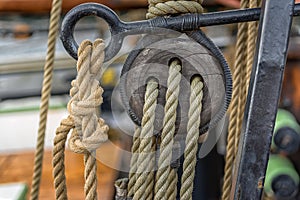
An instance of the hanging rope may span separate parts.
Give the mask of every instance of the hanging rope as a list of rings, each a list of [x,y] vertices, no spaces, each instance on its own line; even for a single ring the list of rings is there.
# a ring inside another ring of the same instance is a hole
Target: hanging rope
[[[72,81],[72,88],[70,91],[71,99],[68,105],[68,108],[70,115],[67,120],[63,120],[60,127],[57,129],[56,136],[54,141],[53,162],[55,185],[56,195],[57,199],[65,199],[67,195],[66,190],[63,159],[65,140],[66,142],[66,137],[71,128],[73,129],[69,143],[70,149],[76,153],[80,153],[84,154],[85,174],[85,184],[84,188],[85,192],[85,199],[97,200],[97,166],[95,157],[97,148],[108,139],[108,127],[101,118],[98,118],[97,113],[98,110],[103,101],[102,96],[103,90],[99,85],[99,81],[101,74],[101,69],[104,59],[104,50],[105,46],[102,40],[98,39],[93,44],[88,41],[84,41],[80,46],[78,52],[78,58],[77,67],[78,75],[76,80]]]
[[[133,138],[133,144],[131,149],[132,155],[130,163],[129,181],[128,184],[128,197],[133,197],[134,193],[134,187],[136,180],[136,174],[138,166],[138,162],[139,152],[140,138],[141,130],[138,126],[137,128],[136,126]],[[147,91],[146,92],[147,94]]]
[[[202,82],[200,77],[196,77],[192,80],[191,87],[190,106],[188,116],[187,134],[186,139],[186,145],[184,155],[183,171],[181,183],[180,199],[192,200],[193,185],[195,174],[195,168],[197,160],[198,143],[199,137],[200,117],[202,109],[203,89],[204,86]]]
[[[234,86],[233,91],[233,98],[231,104],[230,114],[230,118],[227,141],[226,157],[225,160],[226,160],[224,172],[225,172],[224,178],[222,199],[225,200],[229,199],[232,181],[233,168],[238,150],[239,140],[240,137],[245,106],[248,90],[249,83],[252,67],[255,48],[255,43],[257,32],[257,22],[252,23],[252,22],[248,24],[246,23],[239,23],[238,28],[237,45],[235,66],[233,72],[233,82]],[[241,0],[241,8],[246,8],[249,6],[253,8],[258,6],[258,0]]]
[[[65,171],[65,167],[64,162],[65,158],[64,154],[67,137],[70,130],[74,128],[74,122],[70,115],[67,119],[62,120],[61,124],[60,125],[57,129],[56,131],[56,135],[54,139],[53,160],[52,159],[53,167],[54,184],[55,190],[56,200],[68,200],[66,182]]]
[[[243,67],[243,73],[241,74],[241,78],[242,82],[240,86],[240,90],[239,103],[238,108],[239,106],[238,113],[237,124],[239,124],[239,128],[236,132],[235,141],[235,155],[237,155],[242,125],[243,120],[246,101],[247,100],[248,90],[252,68],[253,61],[255,50],[256,45],[257,27],[257,22],[249,22],[251,23],[248,23],[247,38],[247,44],[246,42],[247,47],[246,60],[245,66],[247,68]],[[259,6],[258,1],[256,0],[250,0],[249,4],[249,8],[255,8]]]
[[[138,164],[136,176],[136,181],[134,187],[134,194],[133,199],[136,200],[144,199],[148,199],[145,192],[146,192],[147,184],[151,183],[154,177],[152,172],[154,171],[155,161],[151,158],[153,155],[152,149],[153,143],[153,138],[155,114],[156,107],[157,103],[158,91],[158,83],[154,80],[151,79],[147,84],[145,98],[145,102],[143,110],[142,129],[141,129],[139,150],[139,155],[137,164]],[[148,193],[149,196],[152,193]]]
[[[241,125],[238,118],[241,112],[239,106],[239,102],[241,94],[241,89],[243,82],[244,77],[243,76],[246,65],[245,59],[246,57],[245,49],[248,47],[245,41],[247,41],[247,23],[240,23],[238,26],[238,32],[236,50],[236,55],[235,66],[233,70],[233,93],[232,97],[230,113],[230,119],[228,131],[226,153],[224,175],[223,191],[222,196],[222,200],[228,200],[230,195],[231,185],[231,181],[233,166],[235,155],[237,145],[236,140],[237,135],[239,134]],[[241,7],[244,8],[248,7],[248,0],[241,0]]]
[[[172,152],[174,140],[175,132],[176,112],[178,104],[178,100],[180,88],[181,75],[180,70],[181,72],[181,66],[180,61],[174,60],[171,64],[169,68],[169,76],[167,82],[166,102],[165,109],[165,114],[163,122],[163,128],[161,136],[160,155],[158,161],[158,169],[156,173],[156,178],[157,180],[155,186],[155,199],[157,200],[166,199],[166,194],[167,190],[171,189],[167,180],[170,175],[170,170],[171,170],[170,166],[172,157]],[[172,178],[176,178],[174,175]]]
[[[31,192],[30,196],[31,200],[38,200],[40,184],[42,173],[43,164],[44,144],[45,135],[47,120],[49,101],[51,93],[52,77],[54,65],[55,51],[56,40],[58,31],[61,11],[62,0],[53,0],[52,4],[49,29],[48,38],[48,44],[46,60],[44,68],[44,73],[43,84],[41,94],[41,99],[39,120],[39,124],[37,142],[35,156],[34,165],[34,169],[31,187]]]

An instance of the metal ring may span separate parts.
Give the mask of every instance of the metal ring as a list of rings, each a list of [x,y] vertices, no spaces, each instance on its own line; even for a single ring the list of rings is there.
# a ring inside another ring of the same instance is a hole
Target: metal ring
[[[79,46],[74,38],[74,32],[75,26],[78,21],[84,17],[89,16],[97,16],[105,20],[109,26],[111,33],[111,40],[109,44],[105,50],[105,61],[112,59],[119,51],[121,49],[123,38],[122,34],[118,35],[124,31],[124,24],[118,17],[114,11],[107,7],[103,5],[94,3],[85,3],[71,9],[66,15],[62,23],[60,38],[66,50],[73,58],[77,60],[78,58],[77,54]]]

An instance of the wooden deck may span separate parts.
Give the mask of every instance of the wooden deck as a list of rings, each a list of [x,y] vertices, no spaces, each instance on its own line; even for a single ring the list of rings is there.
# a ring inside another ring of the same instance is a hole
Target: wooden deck
[[[10,155],[0,155],[0,183],[23,182],[30,186],[32,178],[34,152],[25,153]],[[76,200],[80,200],[84,199],[84,195],[83,191],[84,181],[83,174],[84,170],[83,165],[83,156],[66,150],[66,173],[69,199]],[[117,175],[116,170],[106,166],[98,161],[98,199],[105,200],[109,200],[113,199],[113,194],[114,192],[113,185]],[[54,192],[52,170],[52,154],[51,150],[45,151],[44,159],[44,163],[40,194],[40,200],[53,200],[55,196]],[[110,163],[115,163],[117,166],[120,153],[116,149],[111,147],[111,144],[105,144],[101,149],[101,155],[110,159]]]

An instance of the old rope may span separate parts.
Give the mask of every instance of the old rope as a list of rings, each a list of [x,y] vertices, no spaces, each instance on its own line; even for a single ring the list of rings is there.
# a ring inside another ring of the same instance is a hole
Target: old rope
[[[154,191],[156,200],[166,199],[166,194],[167,190],[174,190],[174,188],[170,188],[167,180],[170,175],[171,167],[170,167],[172,156],[172,152],[174,140],[175,132],[175,125],[177,113],[178,99],[180,90],[181,72],[181,65],[179,60],[174,60],[171,64],[169,68],[169,76],[167,82],[166,102],[164,110],[165,110],[165,114],[163,122],[163,129],[161,134],[160,155],[158,161],[158,168],[156,174],[156,182]],[[177,178],[174,175],[173,179]]]
[[[104,59],[104,50],[105,46],[102,40],[98,39],[93,44],[88,41],[84,41],[80,46],[78,52],[78,58],[77,67],[78,75],[76,80],[72,81],[72,88],[70,91],[71,99],[68,105],[68,110],[70,114],[67,120],[63,120],[60,127],[57,129],[56,134],[53,153],[53,163],[55,184],[56,196],[57,199],[63,199],[67,198],[64,171],[63,156],[66,137],[72,127],[72,133],[69,142],[69,146],[72,151],[76,153],[84,153],[85,175],[85,184],[84,188],[85,192],[85,199],[97,200],[97,166],[95,157],[96,155],[96,150],[101,144],[107,140],[108,136],[107,134],[108,128],[103,119],[97,117],[97,113],[103,101],[102,96],[103,90],[99,85],[99,81],[101,74],[101,70]]]
[[[230,195],[231,185],[231,181],[233,166],[235,158],[236,146],[237,148],[236,138],[239,133],[241,128],[241,124],[239,122],[239,117],[241,112],[240,103],[241,89],[243,82],[244,77],[243,76],[246,63],[245,61],[246,55],[245,49],[248,47],[245,41],[247,41],[247,23],[240,23],[238,26],[238,32],[236,48],[236,56],[235,65],[233,71],[233,92],[230,113],[230,120],[228,130],[227,142],[225,162],[223,189],[222,198],[224,200],[228,200]],[[241,0],[241,7],[244,8],[248,7],[248,0]]]
[[[66,180],[65,173],[64,156],[65,146],[68,134],[70,130],[74,128],[74,122],[71,116],[67,116],[69,118],[62,120],[60,125],[57,129],[56,131],[56,135],[54,139],[53,160],[52,159],[53,165],[53,169],[54,183],[56,199],[59,200],[67,200],[68,198],[67,193]]]
[[[131,159],[131,163],[128,187],[128,197],[133,197],[133,199],[152,199],[154,195],[154,200],[155,199],[176,199],[177,193],[177,181],[178,183],[177,169],[171,167],[171,163],[174,144],[175,127],[176,117],[176,111],[178,104],[178,98],[180,89],[181,73],[181,66],[179,60],[174,60],[170,65],[168,81],[168,87],[166,95],[165,115],[163,122],[163,129],[160,138],[157,172],[155,176],[153,162],[155,165],[155,158],[152,153],[156,150],[155,138],[153,135],[153,130],[151,129],[146,133],[142,134],[144,128],[142,124],[141,132],[137,130],[134,135],[132,150],[133,155]],[[189,13],[202,13],[203,9],[201,5],[202,0],[184,1],[156,0],[149,0],[149,9],[147,14],[147,18],[152,18],[162,16]],[[195,145],[193,150],[191,145],[198,143],[199,135],[199,131],[196,135],[196,141],[194,136],[191,141],[187,142],[188,149],[186,151],[185,157],[188,159],[185,162],[185,170],[191,169],[193,174],[194,174],[196,159],[197,145]],[[193,106],[197,103],[200,108],[198,108],[201,113],[201,100],[197,101],[202,94],[203,83],[200,83],[197,78],[193,82],[191,95]],[[187,186],[193,188],[193,185],[189,182],[193,182],[194,176],[191,178],[183,180],[184,188],[184,195],[190,196],[192,189],[185,190]],[[194,122],[199,118],[197,132],[200,124],[200,112],[197,119],[191,112],[190,120]],[[190,134],[197,130],[190,124],[188,131]],[[145,96],[145,105],[148,101],[155,102]],[[147,168],[144,163],[149,163]],[[187,140],[192,139],[189,135]],[[154,112],[152,117],[156,117]],[[149,120],[148,115],[145,119]],[[154,194],[152,191],[154,186]],[[198,92],[200,87],[201,92]]]
[[[201,13],[203,12],[203,8],[201,4],[202,4],[203,0],[181,0],[177,1],[167,0],[149,0],[149,7],[147,15],[146,14],[147,19],[154,18],[159,16],[163,16],[175,14],[195,13]]]
[[[55,48],[59,25],[61,10],[62,0],[53,0],[52,3],[51,13],[50,20],[48,38],[48,44],[46,60],[44,67],[44,73],[43,84],[41,94],[41,99],[39,120],[39,124],[37,142],[34,163],[34,169],[31,187],[31,191],[30,198],[33,200],[37,200],[39,196],[39,191],[43,165],[44,143],[46,127],[49,102],[50,97],[51,93],[52,77],[54,65],[55,52]]]
[[[231,103],[230,116],[230,121],[228,130],[227,143],[225,163],[223,188],[222,199],[224,200],[228,200],[230,196],[232,181],[233,168],[238,150],[239,140],[241,132],[243,118],[249,83],[252,67],[253,58],[255,49],[255,43],[257,32],[257,25],[255,21],[250,23],[240,23],[238,26],[238,32],[236,49],[236,59],[235,66],[233,70],[233,98]],[[251,8],[257,7],[259,3],[257,0],[241,0],[241,7],[244,8],[250,7]]]
[[[129,183],[128,181],[128,197],[132,197],[134,194],[134,187],[136,180],[136,174],[138,166],[138,162],[139,152],[140,138],[141,130],[138,126],[137,128],[136,126],[133,138],[133,142],[131,150],[132,154],[132,156],[130,162]],[[147,94],[147,91],[146,92]]]
[[[143,110],[142,127],[140,136],[139,155],[137,163],[136,180],[134,187],[134,194],[133,199],[136,200],[144,199],[148,199],[151,194],[151,192],[146,195],[147,184],[153,184],[152,180],[153,178],[153,173],[155,164],[155,160],[150,157],[153,157],[153,152],[152,147],[154,142],[153,140],[155,113],[156,108],[157,104],[158,90],[158,83],[154,80],[151,79],[147,84],[145,96],[145,102]]]
[[[195,168],[197,160],[198,143],[199,137],[199,129],[201,120],[200,117],[202,109],[203,89],[204,85],[200,77],[196,77],[192,80],[191,87],[190,106],[188,116],[187,134],[186,139],[186,145],[184,155],[183,171],[181,183],[180,199],[192,200],[193,185],[195,174]]]

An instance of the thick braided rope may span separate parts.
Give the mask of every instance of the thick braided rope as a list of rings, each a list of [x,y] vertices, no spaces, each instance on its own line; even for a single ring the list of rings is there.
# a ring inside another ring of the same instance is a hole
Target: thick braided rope
[[[35,156],[34,165],[34,170],[32,182],[31,187],[31,191],[30,198],[33,200],[37,200],[39,195],[40,181],[41,181],[44,149],[44,142],[46,127],[49,102],[51,93],[52,77],[54,65],[55,51],[56,40],[58,31],[61,11],[62,0],[53,0],[52,3],[50,22],[49,28],[48,39],[48,46],[47,51],[46,62],[44,68],[44,72],[43,85],[41,95],[40,113],[39,120],[38,136],[37,141]]]
[[[108,137],[107,132],[108,132],[108,128],[103,119],[97,117],[97,111],[100,107],[103,101],[102,97],[103,89],[99,86],[99,81],[101,74],[101,70],[104,59],[104,50],[105,46],[102,40],[98,39],[93,44],[88,41],[83,41],[78,50],[78,60],[77,65],[78,75],[75,81],[72,82],[71,96],[73,97],[69,105],[75,124],[75,130],[77,134],[71,134],[75,137],[70,142],[70,146],[72,150],[79,151],[84,147],[85,151],[80,153],[84,153],[85,173],[84,172],[85,180],[85,184],[84,188],[85,194],[85,199],[92,200],[97,200],[97,165],[95,157],[96,150],[103,142],[107,141]]]
[[[245,105],[246,103],[248,92],[249,83],[252,70],[253,59],[255,51],[256,44],[257,28],[257,22],[252,22],[248,23],[247,41],[246,46],[247,44],[246,63],[246,68],[244,68],[243,73],[240,75],[242,79],[241,88],[238,107],[239,109],[238,116],[238,120],[237,124],[240,126],[239,131],[236,132],[235,141],[235,155],[237,155],[238,147],[239,144],[241,131],[242,123],[244,116]],[[254,8],[258,7],[258,3],[257,0],[251,0],[249,6],[250,8]]]
[[[201,13],[203,12],[203,8],[201,5],[203,1],[204,0],[180,0],[176,1],[164,0],[149,0],[149,7],[147,15],[146,14],[147,19],[154,18],[159,16],[163,16],[175,14],[181,13],[179,14],[192,13]]]
[[[61,124],[60,125],[56,130],[56,135],[54,139],[53,158],[52,162],[53,166],[54,185],[55,189],[55,194],[56,200],[66,200],[68,199],[67,192],[67,188],[66,183],[64,157],[65,145],[67,138],[67,136],[70,131],[70,130],[74,128],[74,122],[73,120],[70,116],[66,119],[62,120]]]
[[[233,70],[233,96],[231,104],[230,115],[230,119],[228,131],[226,152],[225,163],[223,187],[222,200],[228,200],[230,195],[232,176],[233,164],[234,162],[236,149],[238,145],[236,138],[240,131],[241,127],[238,117],[240,112],[240,108],[238,107],[240,98],[242,79],[246,77],[242,77],[243,71],[246,68],[245,57],[246,59],[245,50],[248,46],[244,43],[247,41],[247,23],[240,23],[238,29],[237,45],[235,66]],[[241,0],[241,8],[246,8],[248,5],[248,0]]]
[[[163,128],[161,136],[160,153],[158,161],[158,169],[156,173],[156,177],[157,181],[155,187],[155,199],[157,200],[166,199],[166,192],[169,187],[167,180],[170,172],[170,167],[172,156],[172,152],[174,140],[175,130],[175,125],[177,113],[176,111],[178,104],[178,99],[180,90],[181,72],[181,66],[179,60],[174,60],[171,64],[169,68],[169,75],[167,83],[168,88],[166,94],[166,104],[164,110],[165,110],[165,114],[163,122]]]
[[[248,25],[248,32],[247,51],[247,68],[246,79],[247,83],[246,85],[248,88],[252,70],[253,60],[256,46],[256,42],[257,32],[258,22],[249,22]],[[250,3],[249,8],[255,8],[259,6],[259,1],[257,0],[251,0]]]
[[[134,194],[133,199],[136,200],[145,199],[145,191],[147,187],[146,183],[148,183],[147,179],[151,179],[154,178],[149,176],[148,167],[150,165],[154,167],[155,163],[149,163],[154,160],[151,159],[154,128],[155,112],[157,104],[157,98],[159,93],[158,88],[158,83],[154,80],[151,79],[147,84],[146,88],[145,99],[145,103],[143,109],[143,115],[141,127],[140,141],[139,150],[139,155],[137,165],[136,177],[136,181],[134,187]]]
[[[186,145],[184,155],[183,172],[181,182],[180,199],[192,200],[193,185],[195,174],[195,168],[197,160],[198,143],[199,137],[199,129],[201,120],[200,117],[202,109],[203,89],[204,85],[200,77],[196,77],[192,80],[191,87],[190,106],[188,116],[187,134],[185,143]]]
[[[137,165],[139,154],[139,150],[141,129],[138,127],[136,127],[135,130],[133,138],[133,142],[131,150],[132,154],[132,155],[130,163],[129,181],[128,184],[128,197],[133,197],[134,193],[134,187],[136,180],[136,175],[138,164]]]
[[[148,172],[148,177],[146,181],[145,199],[148,200],[153,200],[153,196],[154,196],[153,190],[155,185],[155,176],[156,158],[156,138],[154,135],[152,138],[152,145],[150,155],[150,160],[147,171]]]
[[[175,169],[171,168],[170,170],[170,174],[169,174],[167,182],[168,182],[169,188],[168,190],[167,188],[166,199],[171,200],[176,200],[177,192],[177,186],[178,178],[177,169]]]

